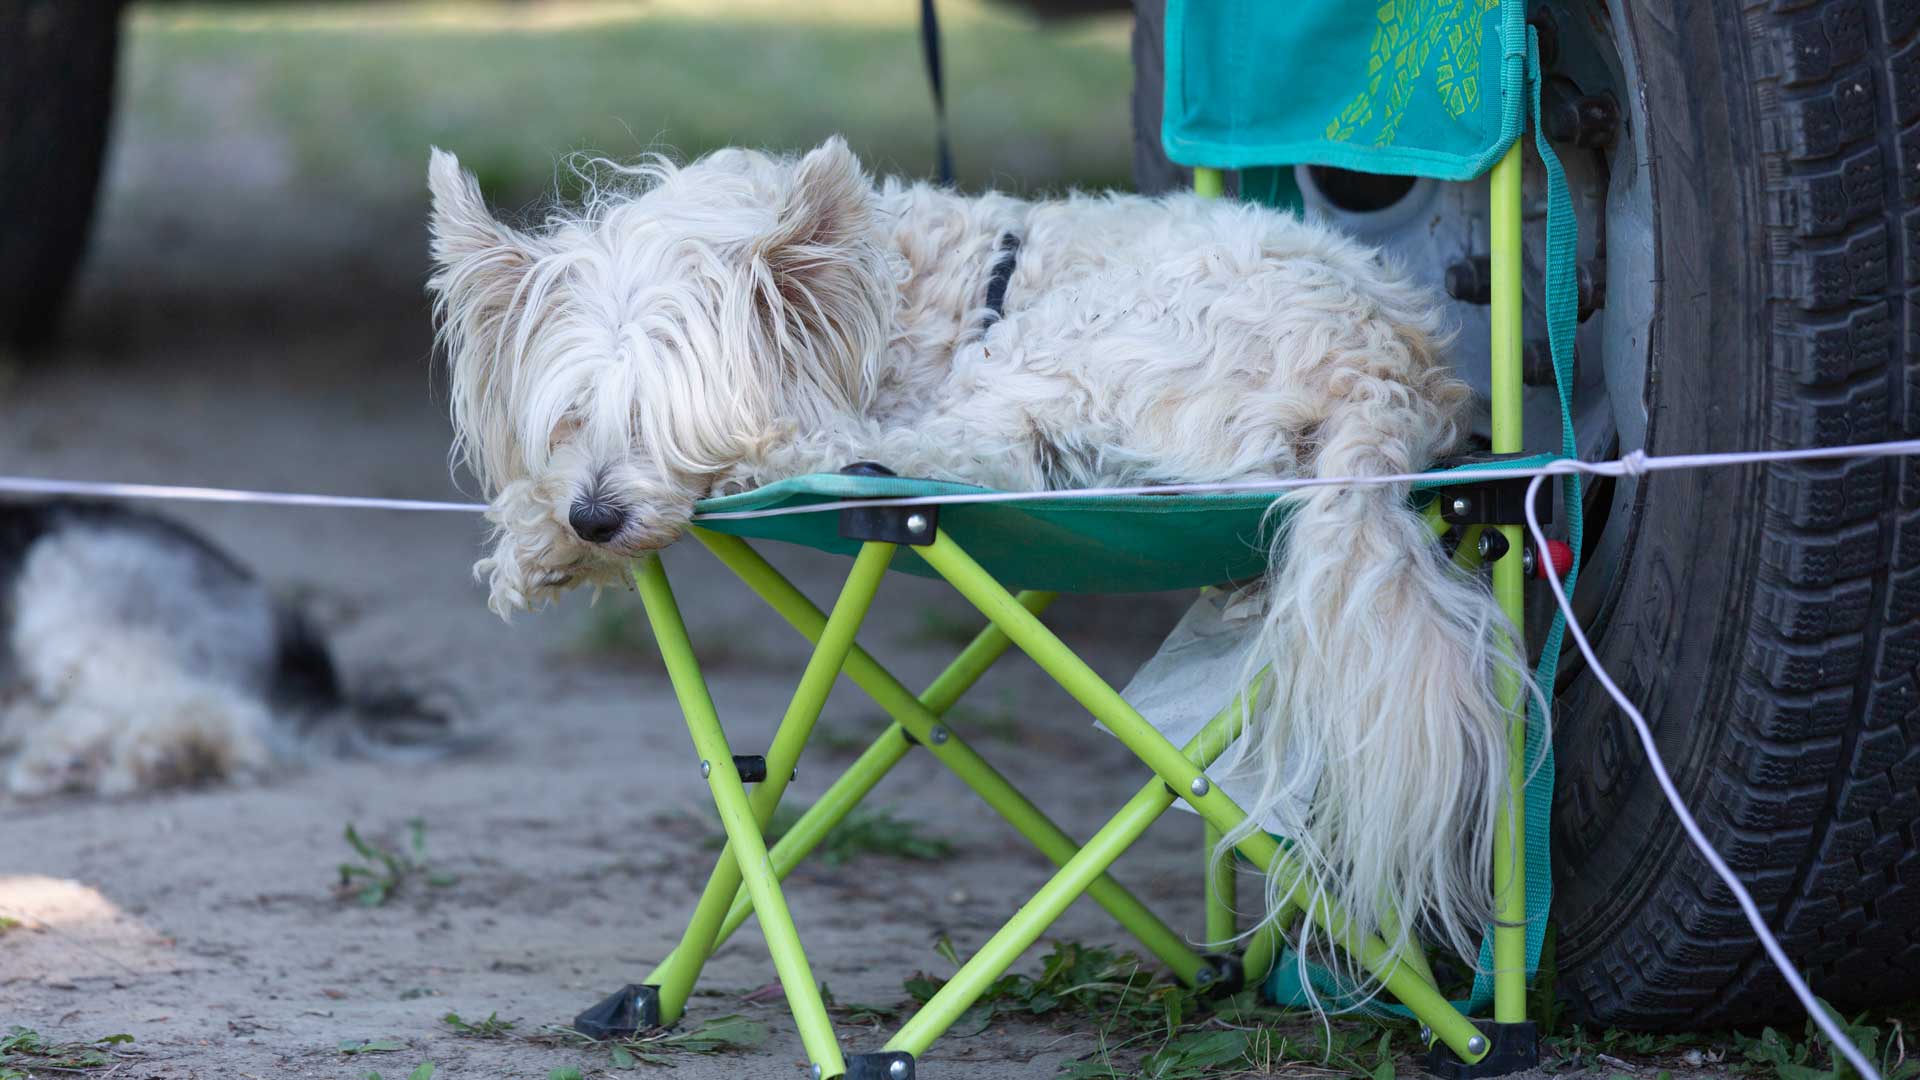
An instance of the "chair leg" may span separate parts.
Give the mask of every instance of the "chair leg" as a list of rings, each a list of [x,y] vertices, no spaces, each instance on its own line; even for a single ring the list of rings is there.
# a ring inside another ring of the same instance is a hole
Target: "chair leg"
[[[760,824],[777,800],[777,789],[757,807],[741,781],[658,555],[649,555],[640,563],[635,578],[726,832],[734,880],[742,879],[759,915],[764,935],[802,1041],[812,1061],[826,1078],[841,1076],[846,1069],[829,1016],[768,856]],[[801,686],[774,745],[782,748],[790,742],[795,756],[807,733],[786,740],[790,720],[802,720],[801,727],[809,728],[840,665],[836,659],[829,668],[818,649]],[[708,892],[719,897],[709,917],[712,921],[703,931],[691,927],[682,952],[703,962],[734,885],[716,891],[711,881]],[[849,620],[856,626],[872,596],[871,588],[860,601],[853,575],[842,600],[851,600]],[[892,552],[879,555],[875,584]],[[792,767],[790,757],[779,775],[783,780]],[[850,646],[853,631],[849,627],[842,640]],[[823,686],[815,668],[826,667]],[[774,780],[774,761],[769,760],[769,781]],[[716,867],[715,880],[724,876]]]
[[[939,718],[1010,644],[999,628],[985,629],[919,699],[856,644],[847,658],[845,673],[909,734],[972,789],[988,805],[1057,866],[1064,865],[1079,850],[1074,841]],[[1108,875],[1100,877],[1086,892],[1182,981],[1192,986],[1212,971],[1210,964],[1177,933]],[[825,620],[817,608],[746,543],[735,537],[694,529],[695,536],[804,636],[817,639]],[[1052,600],[1052,593],[1027,593],[1009,600],[1032,617]]]
[[[946,535],[938,531],[932,543],[915,551],[1116,736],[1168,786],[1224,834],[1245,820],[1244,812],[1205,778],[1202,770],[1239,731],[1240,707],[1237,701],[1206,727],[1186,751],[1176,748]],[[1303,906],[1334,940],[1379,979],[1383,987],[1428,1026],[1439,1040],[1470,1063],[1486,1056],[1488,1041],[1427,982],[1377,937],[1356,935],[1347,927],[1344,914],[1323,897],[1308,897],[1298,885],[1284,896],[1285,903]],[[1288,881],[1296,872],[1274,838],[1256,830],[1239,842],[1238,850],[1265,873]]]
[[[1491,353],[1491,449],[1496,453],[1518,453],[1523,447],[1521,344],[1523,309],[1522,286],[1522,152],[1517,142],[1493,168],[1490,178],[1490,247],[1492,276]],[[1526,970],[1527,926],[1524,799],[1527,712],[1520,685],[1502,686],[1502,698],[1515,706],[1510,734],[1509,795],[1495,821],[1493,883],[1496,908],[1493,951],[1494,971],[1494,1020],[1501,1025],[1526,1021]],[[1514,626],[1524,627],[1524,579],[1519,556],[1526,543],[1519,526],[1503,526],[1509,555],[1493,565],[1493,592]]]
[[[1112,864],[1173,802],[1174,795],[1157,779],[1149,783],[1051,878],[887,1043],[883,1050],[920,1055],[942,1034],[1013,964],[1092,882]]]
[[[1203,846],[1205,894],[1205,940],[1209,948],[1222,948],[1238,935],[1235,907],[1237,887],[1237,856],[1231,851],[1217,857],[1217,850],[1223,834],[1209,822],[1203,822]]]

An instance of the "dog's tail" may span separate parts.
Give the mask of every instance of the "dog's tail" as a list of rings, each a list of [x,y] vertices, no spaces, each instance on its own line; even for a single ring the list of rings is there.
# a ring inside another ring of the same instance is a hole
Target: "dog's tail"
[[[1415,934],[1448,946],[1472,962],[1493,907],[1490,857],[1495,813],[1505,792],[1509,719],[1495,689],[1503,673],[1520,674],[1509,622],[1484,584],[1451,566],[1402,485],[1315,488],[1284,505],[1291,513],[1274,543],[1267,611],[1248,663],[1271,669],[1266,691],[1249,717],[1247,765],[1263,785],[1240,836],[1263,820],[1280,823],[1292,861],[1307,874],[1312,905],[1337,905],[1352,930],[1380,934],[1396,947]],[[1321,476],[1395,474],[1427,464],[1408,448],[1408,417],[1382,416],[1377,401],[1371,410],[1345,409],[1323,425],[1314,471]],[[1325,960],[1327,937],[1299,950]],[[1346,957],[1356,985],[1372,985]],[[1320,762],[1319,770],[1298,768],[1301,760]],[[1269,894],[1292,883],[1272,880]]]

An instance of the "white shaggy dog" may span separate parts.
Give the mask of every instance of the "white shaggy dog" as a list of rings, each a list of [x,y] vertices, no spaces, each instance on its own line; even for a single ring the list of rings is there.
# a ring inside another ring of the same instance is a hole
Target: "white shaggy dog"
[[[1315,224],[1254,206],[1192,197],[1078,196],[1042,203],[871,179],[836,138],[798,159],[727,149],[684,166],[652,158],[531,231],[497,222],[453,156],[436,150],[431,161],[433,280],[459,450],[489,496],[497,546],[477,567],[500,614],[537,605],[571,586],[617,579],[629,559],[680,537],[698,499],[869,459],[903,474],[1022,489],[1399,473],[1426,468],[1461,439],[1471,391],[1437,364],[1438,304],[1372,250]],[[1358,929],[1435,935],[1469,958],[1492,910],[1489,846],[1506,770],[1506,716],[1493,692],[1511,632],[1484,584],[1453,571],[1401,487],[1318,488],[1298,497],[1271,567],[1257,657],[1275,676],[1248,730],[1262,793],[1250,814],[1291,813],[1292,851]],[[1287,748],[1314,750],[1327,765],[1308,791],[1288,791]]]
[[[116,795],[222,779],[256,779],[319,748],[404,755],[441,750],[446,719],[397,688],[348,699],[323,638],[304,614],[273,596],[245,567],[203,537],[168,519],[106,504],[66,502],[0,502],[0,750],[6,790],[22,798],[74,791]]]

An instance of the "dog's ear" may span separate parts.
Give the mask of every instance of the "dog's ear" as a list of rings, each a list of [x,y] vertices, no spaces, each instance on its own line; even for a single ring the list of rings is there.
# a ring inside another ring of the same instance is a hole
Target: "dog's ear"
[[[797,162],[782,195],[775,227],[753,246],[753,256],[765,273],[759,299],[766,330],[789,358],[802,351],[841,363],[860,363],[868,355],[878,330],[882,261],[874,236],[873,187],[861,164],[842,138],[835,136]]]
[[[428,282],[451,377],[450,394],[458,450],[491,496],[500,477],[509,475],[512,458],[518,451],[503,396],[493,392],[501,361],[498,345],[510,327],[516,298],[539,253],[535,240],[497,221],[486,208],[477,181],[461,168],[455,156],[435,148],[431,154],[428,177],[432,200],[430,231],[434,271]]]
[[[531,246],[523,235],[497,221],[487,209],[476,179],[461,167],[455,155],[435,147],[430,150],[428,182],[432,200],[430,227],[432,259],[444,271],[478,256],[523,267]]]
[[[859,160],[841,137],[836,135],[805,155],[793,170],[791,185],[785,195],[779,217],[779,228],[768,238],[764,250],[776,269],[798,274],[813,262],[811,249],[831,249],[864,239],[872,223],[873,188]]]

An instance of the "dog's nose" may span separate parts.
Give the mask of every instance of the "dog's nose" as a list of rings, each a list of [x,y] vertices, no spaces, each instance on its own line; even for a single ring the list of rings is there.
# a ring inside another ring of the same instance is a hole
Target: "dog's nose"
[[[602,543],[611,539],[619,532],[625,521],[625,514],[619,507],[602,500],[586,499],[577,502],[570,508],[569,523],[575,532],[582,540],[592,543]]]

